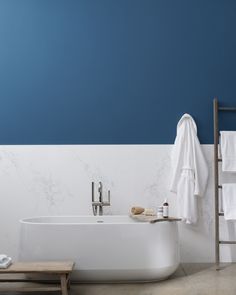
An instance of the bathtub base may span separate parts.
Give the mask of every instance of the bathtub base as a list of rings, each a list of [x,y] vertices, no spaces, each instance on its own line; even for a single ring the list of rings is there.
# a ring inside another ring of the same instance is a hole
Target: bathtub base
[[[174,265],[176,266],[171,266],[163,268],[153,269],[144,269],[136,270],[138,269],[103,270],[73,270],[71,276],[71,282],[74,283],[132,283],[151,282],[155,282],[164,280],[169,278],[178,268],[179,264]],[[55,277],[48,275],[50,276],[27,274],[26,277],[27,279],[34,280],[53,281]]]
[[[72,282],[82,282],[87,283],[85,282],[93,283],[102,282],[106,283],[119,282],[141,282],[160,281],[166,279],[177,270],[178,264],[163,268],[151,269],[142,269],[138,270],[138,269],[103,270],[75,270],[72,272],[71,279]]]

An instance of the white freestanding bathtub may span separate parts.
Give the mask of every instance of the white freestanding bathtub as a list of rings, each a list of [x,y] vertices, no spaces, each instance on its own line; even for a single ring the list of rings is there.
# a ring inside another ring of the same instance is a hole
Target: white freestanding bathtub
[[[145,222],[136,221],[128,216],[61,216],[40,217],[30,218],[21,220],[20,248],[19,255],[20,260],[29,261],[62,260],[73,260],[75,263],[75,270],[72,275],[72,280],[77,281],[142,281],[161,280],[166,278],[172,274],[177,268],[179,264],[178,230],[176,222],[159,222],[152,224]]]

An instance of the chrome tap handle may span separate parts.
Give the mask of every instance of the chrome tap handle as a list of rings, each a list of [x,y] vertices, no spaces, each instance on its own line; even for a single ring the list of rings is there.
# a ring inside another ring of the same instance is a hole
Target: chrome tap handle
[[[102,202],[103,200],[103,187],[102,182],[99,182],[98,193],[99,191],[99,202]]]
[[[98,192],[101,193],[102,191],[102,182],[99,182]]]
[[[110,190],[108,190],[108,201],[104,202],[103,201],[103,206],[110,206]]]

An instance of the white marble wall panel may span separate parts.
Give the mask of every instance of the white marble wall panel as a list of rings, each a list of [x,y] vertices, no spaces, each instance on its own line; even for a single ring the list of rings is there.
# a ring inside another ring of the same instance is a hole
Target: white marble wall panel
[[[92,214],[91,203],[91,181],[102,181],[104,185],[104,190],[110,189],[112,206],[105,209],[105,214],[128,214],[130,207],[136,205],[155,208],[168,198],[170,205],[170,215],[176,215],[176,196],[169,192],[170,170],[170,159],[171,145],[32,145],[25,146],[0,146],[0,196],[1,200],[0,229],[0,253],[6,253],[17,259],[18,252],[19,226],[19,219],[26,217],[42,215],[83,215]],[[213,145],[202,145],[209,165],[210,175],[208,186],[205,196],[199,199],[199,221],[197,225],[192,225],[179,224],[179,229],[181,249],[181,262],[211,262],[214,258],[214,229],[213,218],[214,214],[213,177]],[[233,247],[225,246],[222,252],[222,260],[227,261],[236,260],[236,256]],[[228,234],[233,235],[235,231],[234,223],[228,224],[222,222],[221,230],[226,238]]]

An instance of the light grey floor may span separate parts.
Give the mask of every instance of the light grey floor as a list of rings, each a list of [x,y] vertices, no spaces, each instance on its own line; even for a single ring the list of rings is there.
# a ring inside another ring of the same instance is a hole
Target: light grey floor
[[[127,284],[72,284],[71,288],[70,295],[125,295],[199,295],[218,295],[222,294],[227,295],[236,294],[236,264],[224,265],[220,271],[215,270],[214,266],[207,264],[183,264],[172,277],[167,280],[161,282],[151,283]],[[26,294],[35,294],[40,295],[46,293],[40,293],[25,293]],[[61,293],[51,292],[47,294],[59,294]],[[16,294],[16,293],[9,293],[3,293],[11,295]],[[25,294],[23,293],[17,293],[18,294]]]
[[[183,264],[172,277],[165,281],[154,283],[132,284],[124,284],[102,285],[98,284],[94,285],[72,285],[71,295],[116,295],[120,294],[129,295],[196,295],[217,295],[222,294],[227,295],[236,294],[236,264],[227,265],[219,271],[215,270],[214,266],[207,264]]]

